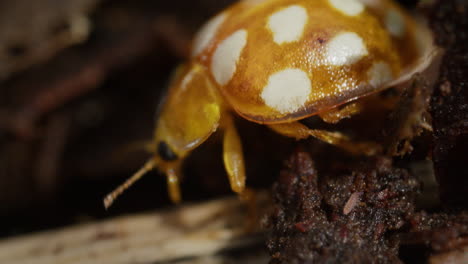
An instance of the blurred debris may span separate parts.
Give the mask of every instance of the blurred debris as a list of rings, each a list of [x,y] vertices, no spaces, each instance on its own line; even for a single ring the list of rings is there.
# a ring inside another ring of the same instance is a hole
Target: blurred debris
[[[40,153],[38,153],[38,159],[35,168],[36,184],[40,198],[46,200],[51,199],[55,199],[61,180],[59,173],[60,169],[61,159],[63,156],[65,147],[69,133],[70,125],[70,121],[65,113],[57,113],[49,119],[44,132],[44,140],[40,143],[44,143],[40,148]]]
[[[8,129],[16,136],[22,138],[32,137],[35,133],[34,128],[40,118],[76,98],[82,96],[99,87],[111,72],[131,63],[149,53],[164,41],[167,46],[174,49],[174,53],[181,57],[185,57],[188,44],[188,35],[175,21],[168,18],[158,18],[152,21],[140,20],[133,25],[139,29],[127,28],[112,32],[110,36],[102,36],[102,43],[96,43],[92,47],[88,47],[63,54],[63,58],[49,62],[45,69],[37,71],[21,80],[9,84],[24,89],[32,82],[36,83],[34,89],[29,95],[27,100],[11,112],[4,111],[1,117],[4,129]],[[5,88],[12,89],[12,87]]]
[[[55,54],[72,45],[85,41],[88,37],[92,26],[88,16],[102,0],[68,0],[64,1],[52,0],[38,0],[34,1],[22,0],[17,0],[13,1],[0,1],[0,81],[4,80],[12,74],[33,65],[48,59]]]

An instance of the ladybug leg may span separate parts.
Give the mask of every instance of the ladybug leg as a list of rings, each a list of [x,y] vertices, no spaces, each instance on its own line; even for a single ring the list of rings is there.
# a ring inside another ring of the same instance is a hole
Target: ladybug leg
[[[245,166],[240,138],[238,134],[231,116],[228,113],[223,116],[222,124],[224,129],[223,150],[223,159],[226,171],[228,175],[230,184],[232,190],[242,196],[242,195],[245,190],[245,183],[246,179],[245,170]]]
[[[367,142],[356,142],[352,141],[349,137],[341,133],[337,132],[333,132],[324,130],[310,129],[306,126],[298,122],[292,122],[290,123],[286,123],[269,125],[270,128],[276,132],[285,136],[295,138],[298,140],[307,138],[311,136],[330,144],[334,145],[343,149],[353,154],[360,155],[358,154],[373,155],[381,151],[381,147],[375,143]]]
[[[362,108],[363,108],[362,104],[355,102],[354,102],[341,107],[337,107],[327,111],[318,114],[322,120],[328,123],[335,124],[339,122],[341,120],[345,118],[348,118],[360,112],[361,112]]]
[[[231,189],[238,194],[241,201],[246,204],[248,215],[245,227],[246,232],[253,231],[259,218],[256,205],[257,203],[256,192],[250,188],[246,188],[245,183],[246,182],[245,165],[243,154],[241,141],[234,124],[232,118],[228,113],[223,116],[222,124],[224,129],[223,150],[223,159],[226,171],[228,175]]]
[[[173,203],[177,203],[181,202],[180,179],[180,167],[181,161],[172,162],[172,163],[163,167],[165,167],[165,172],[167,179],[168,193],[170,198]]]

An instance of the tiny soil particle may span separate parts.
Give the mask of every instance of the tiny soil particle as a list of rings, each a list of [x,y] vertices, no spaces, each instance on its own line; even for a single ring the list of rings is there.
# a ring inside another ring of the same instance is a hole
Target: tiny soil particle
[[[357,192],[354,192],[350,197],[348,201],[346,203],[343,209],[343,213],[344,215],[348,215],[354,208],[355,207],[358,205],[360,198],[361,193]]]

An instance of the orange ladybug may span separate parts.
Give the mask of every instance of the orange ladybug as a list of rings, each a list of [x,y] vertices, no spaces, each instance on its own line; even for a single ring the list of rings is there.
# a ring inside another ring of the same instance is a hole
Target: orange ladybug
[[[432,42],[428,37],[424,38],[425,29],[391,0],[245,0],[237,3],[220,13],[205,24],[194,39],[190,61],[178,68],[169,88],[167,97],[157,121],[153,143],[154,156],[132,177],[104,199],[106,208],[127,188],[145,173],[154,168],[162,170],[167,176],[170,197],[175,202],[180,201],[179,174],[181,163],[188,154],[220,128],[223,132],[223,159],[232,190],[240,194],[244,193],[246,179],[241,142],[231,117],[236,114],[250,121],[266,125],[280,134],[298,139],[303,139],[311,136],[354,153],[368,153],[374,150],[371,144],[351,141],[347,136],[337,132],[310,129],[297,121],[317,114],[326,122],[333,123],[359,112],[359,99],[407,80],[416,72],[427,66],[422,60],[427,52],[426,43]]]

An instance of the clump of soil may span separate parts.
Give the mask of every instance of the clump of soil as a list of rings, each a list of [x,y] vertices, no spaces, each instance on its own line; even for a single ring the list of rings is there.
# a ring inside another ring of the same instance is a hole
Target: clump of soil
[[[276,209],[270,220],[273,225],[273,235],[268,242],[268,247],[272,256],[272,263],[369,263],[375,261],[382,263],[393,263],[398,262],[398,241],[385,236],[392,231],[404,228],[408,217],[415,211],[413,203],[418,187],[418,182],[405,169],[392,168],[392,161],[385,157],[376,157],[366,160],[348,174],[340,175],[318,175],[310,155],[302,151],[298,151],[292,155],[274,188],[275,193]]]

